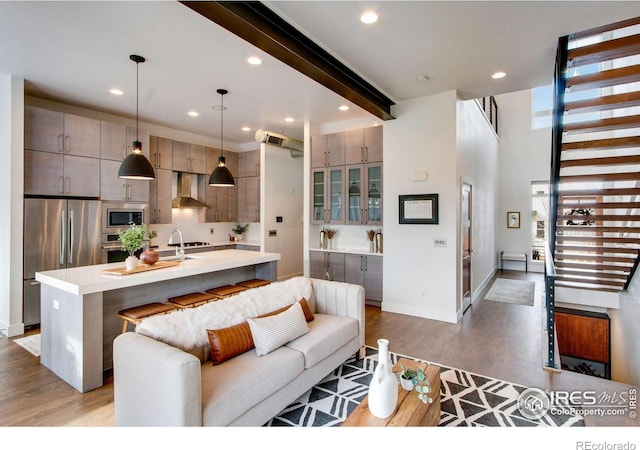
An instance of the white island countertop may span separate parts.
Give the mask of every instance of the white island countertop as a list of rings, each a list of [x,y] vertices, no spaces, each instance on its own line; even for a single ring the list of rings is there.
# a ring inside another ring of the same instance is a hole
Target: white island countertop
[[[75,295],[82,295],[113,290],[145,284],[197,275],[280,260],[280,254],[242,250],[229,249],[185,255],[190,259],[185,259],[179,265],[127,275],[118,275],[105,273],[104,270],[124,267],[124,262],[88,266],[39,272],[36,273],[36,280],[43,284],[48,285]],[[164,260],[169,258],[160,258]]]

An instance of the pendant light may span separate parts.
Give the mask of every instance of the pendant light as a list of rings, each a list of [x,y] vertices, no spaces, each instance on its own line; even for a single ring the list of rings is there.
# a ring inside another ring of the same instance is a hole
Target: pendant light
[[[220,108],[221,112],[220,149],[221,153],[219,159],[218,164],[210,176],[208,184],[211,186],[226,187],[234,186],[235,184],[234,178],[225,163],[225,158],[223,155],[223,118],[225,109],[223,100],[224,96],[228,91],[224,89],[218,89],[217,93],[221,95],[221,104]]]
[[[118,174],[118,178],[148,180],[155,179],[154,169],[149,161],[144,155],[142,151],[142,144],[139,140],[138,135],[139,130],[138,123],[139,118],[138,111],[139,88],[138,73],[138,69],[139,63],[144,63],[146,58],[136,55],[130,55],[130,59],[136,63],[136,139],[132,144],[132,152],[123,161],[119,169]]]

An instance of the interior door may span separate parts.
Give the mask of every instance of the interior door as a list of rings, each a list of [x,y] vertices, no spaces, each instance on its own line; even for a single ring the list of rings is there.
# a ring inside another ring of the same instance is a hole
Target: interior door
[[[471,306],[471,256],[473,251],[471,246],[472,234],[472,186],[465,183],[462,190],[462,241],[463,245],[462,260],[462,269],[463,313]]]

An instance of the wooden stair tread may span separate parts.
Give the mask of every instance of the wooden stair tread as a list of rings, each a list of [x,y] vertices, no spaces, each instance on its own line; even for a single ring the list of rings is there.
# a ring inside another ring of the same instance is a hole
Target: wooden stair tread
[[[559,179],[560,183],[589,182],[618,181],[640,181],[640,172],[625,172],[621,173],[588,174],[576,175],[561,175]]]
[[[556,275],[556,283],[559,281],[566,281],[574,283],[582,283],[594,285],[613,286],[622,288],[626,283],[623,281],[619,281],[607,279],[600,279],[596,278],[586,279],[574,277],[563,275]]]
[[[640,221],[640,215],[632,215],[620,214],[618,215],[598,215],[582,216],[582,217],[574,215],[558,215],[558,221],[575,220],[587,220],[596,222],[603,221],[613,221],[617,222],[634,221]]]
[[[557,252],[556,251],[555,260],[561,260],[574,262],[578,262],[580,261],[585,262],[589,261],[596,262],[618,262],[622,263],[633,264],[636,258],[615,256],[595,255],[590,255],[569,253]]]
[[[583,289],[605,292],[616,293],[621,291],[623,289],[616,289],[609,287],[605,287],[594,285],[587,285],[583,283],[573,283],[569,281],[560,279],[561,280],[556,280],[556,287]]]
[[[556,227],[556,231],[570,232],[568,231],[575,232],[600,233],[640,233],[640,227],[627,227],[605,226],[578,226],[562,225]]]
[[[640,105],[640,91],[634,91],[625,93],[603,96],[591,99],[569,102],[565,103],[565,111],[570,112],[576,112],[583,113],[597,111],[604,111],[619,108],[626,108]],[[640,72],[637,76],[640,77]]]
[[[572,190],[564,189],[560,189],[559,196],[564,198],[569,197],[583,197],[606,196],[640,195],[640,188],[597,188],[593,189],[578,189]]]
[[[640,69],[638,65],[632,66],[621,67],[567,78],[566,82],[566,86],[571,92],[608,87],[640,81]],[[567,110],[566,105],[570,104],[565,104],[565,111]]]
[[[600,150],[605,149],[614,149],[627,148],[640,147],[640,136],[634,136],[630,137],[625,137],[601,139],[570,142],[566,142],[562,144],[562,151],[581,150],[589,150],[596,149]]]
[[[625,273],[629,273],[632,267],[631,265],[627,265],[601,264],[585,262],[577,262],[555,261],[556,268],[567,268],[588,270],[613,271],[617,271]]]
[[[561,160],[561,167],[574,167],[597,166],[622,165],[633,165],[640,164],[640,155],[634,155],[630,156],[617,156],[593,158],[585,158]]]
[[[576,32],[569,35],[569,40],[573,40],[580,39],[590,36],[598,35],[610,31],[617,30],[628,27],[640,24],[640,17],[634,17],[636,18],[627,19],[614,23],[596,27],[586,30],[580,32]]]
[[[583,252],[589,254],[596,254],[600,255],[607,254],[631,254],[638,255],[638,249],[628,248],[603,247],[589,246],[583,246],[567,245],[560,244],[556,245],[556,252]]]
[[[564,133],[587,133],[601,131],[608,131],[640,127],[640,115],[629,115],[627,116],[613,117],[596,120],[564,124],[563,129]]]
[[[600,42],[590,45],[570,49],[567,54],[568,66],[573,67],[595,63],[633,55],[640,53],[640,35],[632,35],[625,37]]]
[[[596,236],[578,236],[564,235],[556,236],[556,241],[561,242],[579,242],[577,241],[585,242],[604,243],[627,244],[640,244],[640,238],[626,237],[618,237]]]
[[[564,200],[560,201],[559,199],[558,205],[560,210],[563,209],[624,209],[624,210],[640,208],[640,202],[604,202],[582,203],[567,201]]]
[[[556,268],[557,273],[570,276],[594,277],[598,277],[612,279],[620,279],[626,281],[627,274],[623,273],[613,273],[598,271],[590,271],[580,270],[561,268]]]

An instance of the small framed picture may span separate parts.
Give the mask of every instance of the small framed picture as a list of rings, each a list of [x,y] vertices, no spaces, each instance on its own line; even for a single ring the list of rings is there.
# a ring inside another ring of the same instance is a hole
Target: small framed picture
[[[520,212],[507,212],[507,224],[508,228],[520,228]]]

